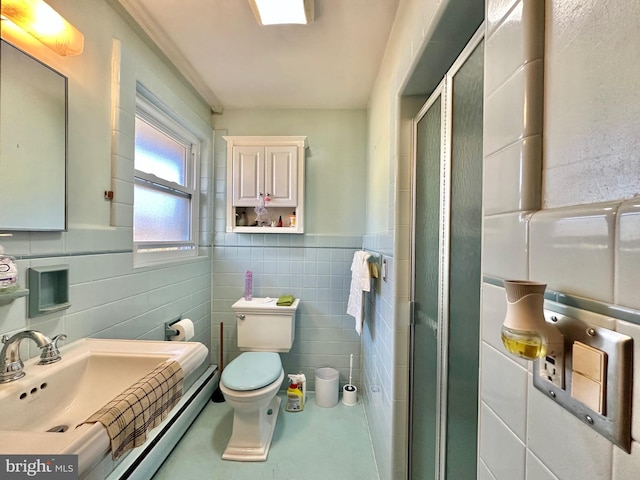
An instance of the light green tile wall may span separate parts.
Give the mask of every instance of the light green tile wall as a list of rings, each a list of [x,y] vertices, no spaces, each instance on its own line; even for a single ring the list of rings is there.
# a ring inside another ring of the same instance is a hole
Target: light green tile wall
[[[49,4],[85,34],[84,53],[75,57],[61,57],[34,40],[17,45],[68,78],[68,210],[69,230],[65,232],[13,232],[13,236],[0,238],[8,253],[17,256],[20,270],[20,286],[25,287],[29,266],[69,265],[70,309],[28,319],[25,297],[0,308],[0,334],[12,334],[25,329],[37,329],[50,336],[65,332],[69,342],[83,337],[164,339],[164,322],[184,314],[194,320],[197,340],[209,346],[211,339],[211,284],[210,251],[213,226],[211,220],[211,144],[202,169],[201,256],[183,263],[138,269],[133,269],[132,248],[132,224],[133,172],[132,161],[133,117],[124,115],[112,117],[112,54],[116,38],[127,52],[122,71],[129,71],[128,82],[119,77],[121,93],[135,98],[135,79],[141,79],[163,101],[198,128],[204,138],[211,142],[211,119],[209,107],[165,60],[121,17],[108,0],[47,0]],[[112,212],[116,211],[129,217],[116,225],[112,222]],[[104,191],[111,188],[116,191],[113,203],[104,199]],[[123,148],[114,155],[116,145]]]
[[[366,114],[364,110],[227,110],[220,116],[215,116],[215,225],[212,278],[212,325],[214,358],[219,356],[219,324],[223,323],[225,365],[238,355],[235,317],[230,306],[244,294],[244,275],[247,270],[253,271],[254,297],[275,297],[285,294],[292,294],[301,300],[296,319],[296,337],[291,352],[280,354],[286,373],[302,372],[308,377],[308,390],[314,390],[315,369],[321,367],[337,368],[340,374],[340,386],[348,382],[350,354],[354,354],[353,383],[360,388],[360,339],[355,330],[355,320],[346,314],[351,275],[350,269],[354,251],[362,247],[365,199],[364,186]],[[226,233],[226,143],[221,136],[228,135],[307,135],[309,144],[305,159],[305,234],[248,234]]]
[[[367,212],[367,232],[365,246],[388,255],[389,281],[381,283],[370,303],[366,336],[363,342],[363,377],[365,384],[364,398],[380,479],[406,478],[407,472],[407,409],[409,341],[408,337],[409,259],[409,242],[411,205],[409,156],[411,148],[410,118],[401,118],[401,94],[403,85],[410,76],[413,64],[420,59],[422,42],[430,35],[438,18],[437,11],[449,2],[410,0],[400,2],[392,32],[369,105],[368,115]]]
[[[366,111],[354,109],[339,110],[319,109],[263,109],[257,110],[231,109],[218,116],[214,116],[214,127],[218,130],[226,130],[228,135],[303,135],[308,137],[309,147],[306,151],[305,200],[305,232],[312,234],[362,235],[365,229]],[[225,160],[217,157],[216,168],[221,168],[219,162]]]

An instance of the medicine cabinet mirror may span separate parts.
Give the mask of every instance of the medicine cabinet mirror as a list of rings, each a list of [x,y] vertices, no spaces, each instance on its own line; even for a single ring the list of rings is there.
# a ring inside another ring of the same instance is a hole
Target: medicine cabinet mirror
[[[64,231],[66,227],[67,78],[2,39],[0,57],[0,178],[2,182],[0,189],[0,230],[51,231]]]

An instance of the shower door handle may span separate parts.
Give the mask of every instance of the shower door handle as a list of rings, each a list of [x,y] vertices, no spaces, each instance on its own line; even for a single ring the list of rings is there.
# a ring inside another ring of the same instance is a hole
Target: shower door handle
[[[409,326],[414,326],[415,324],[415,302],[410,300],[409,305]]]

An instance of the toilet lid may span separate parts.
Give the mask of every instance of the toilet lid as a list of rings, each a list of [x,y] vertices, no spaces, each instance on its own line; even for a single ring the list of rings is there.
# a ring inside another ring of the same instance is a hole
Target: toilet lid
[[[223,371],[221,377],[222,384],[229,389],[239,391],[247,391],[259,389],[274,382],[280,376],[282,369],[280,357],[276,352],[245,352],[229,363]]]

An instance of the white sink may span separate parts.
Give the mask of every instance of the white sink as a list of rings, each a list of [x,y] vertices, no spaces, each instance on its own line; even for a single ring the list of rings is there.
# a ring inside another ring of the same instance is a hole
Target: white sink
[[[110,442],[106,430],[100,423],[82,425],[83,421],[113,398],[166,360],[175,360],[179,362],[186,378],[209,357],[207,348],[199,342],[171,342],[132,340],[82,339],[61,348],[62,360],[50,365],[37,365],[39,358],[34,358],[25,362],[25,376],[16,381],[0,385],[0,454],[78,454],[80,474],[108,454]]]

